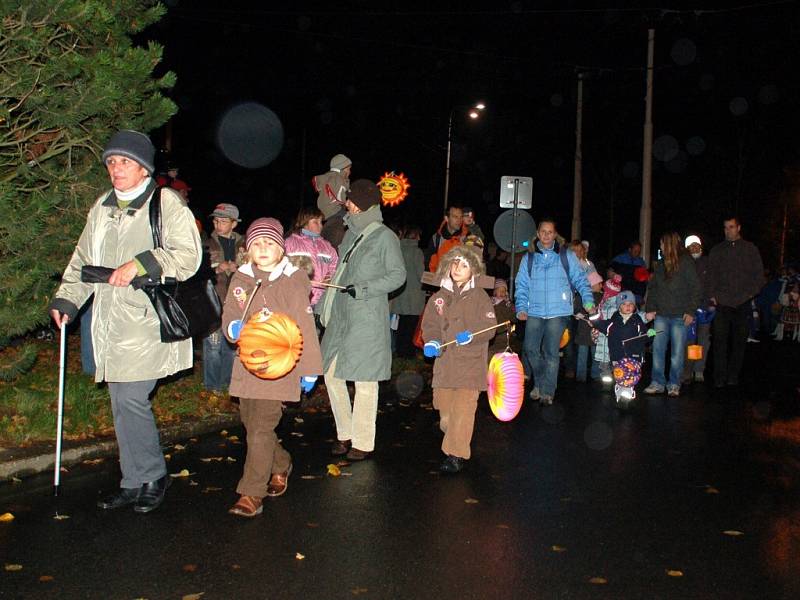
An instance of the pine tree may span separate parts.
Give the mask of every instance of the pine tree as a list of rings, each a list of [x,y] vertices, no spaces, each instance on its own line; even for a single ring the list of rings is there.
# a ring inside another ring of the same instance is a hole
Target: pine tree
[[[152,42],[143,47],[136,46],[131,37],[161,18],[166,10],[153,0],[0,0],[2,19],[0,23],[0,283],[0,347],[49,321],[46,309],[85,222],[88,208],[109,182],[100,161],[103,145],[118,128],[129,128],[147,132],[165,123],[176,112],[175,104],[161,93],[174,85],[174,73],[155,77],[153,71],[162,58],[162,47]],[[13,364],[0,365],[0,377],[10,377],[32,365],[35,354],[31,347],[17,355]]]

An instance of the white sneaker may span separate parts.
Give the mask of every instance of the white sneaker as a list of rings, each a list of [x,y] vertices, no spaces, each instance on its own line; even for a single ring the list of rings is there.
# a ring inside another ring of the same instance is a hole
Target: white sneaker
[[[536,401],[540,400],[541,396],[539,391],[538,388],[534,387],[530,392],[529,394],[529,398],[534,401]]]
[[[750,337],[748,337],[747,342],[750,343],[760,343],[760,340]]]
[[[669,386],[668,389],[667,393],[669,397],[678,397],[680,394],[680,387],[678,386]]]
[[[704,381],[704,374],[702,373],[695,373],[694,376],[694,381],[697,382],[703,383]]]
[[[660,394],[664,392],[665,388],[657,383],[652,383],[644,389],[644,393],[652,395],[655,394]]]

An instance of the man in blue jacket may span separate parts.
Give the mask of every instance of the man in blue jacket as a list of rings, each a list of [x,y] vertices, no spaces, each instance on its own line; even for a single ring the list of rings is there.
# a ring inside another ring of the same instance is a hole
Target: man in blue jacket
[[[515,305],[518,319],[526,322],[523,353],[529,374],[533,376],[533,387],[529,397],[546,405],[552,404],[557,384],[560,339],[573,313],[573,289],[580,294],[583,306],[589,313],[595,313],[595,308],[591,288],[575,254],[558,244],[554,219],[545,219],[539,222],[536,239],[531,243],[527,255],[522,259],[515,281]]]

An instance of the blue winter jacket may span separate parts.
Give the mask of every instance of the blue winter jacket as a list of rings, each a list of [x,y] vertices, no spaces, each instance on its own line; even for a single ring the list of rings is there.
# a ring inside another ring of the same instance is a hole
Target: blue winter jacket
[[[544,249],[537,239],[535,251],[529,253],[522,259],[515,281],[515,305],[517,313],[524,312],[530,317],[548,318],[573,315],[573,295],[570,283],[579,294],[584,305],[593,303],[593,297],[587,277],[574,253],[566,248],[569,271],[569,279],[559,254],[559,246],[557,242],[549,249]],[[530,260],[534,261],[530,270],[530,277],[528,265]]]

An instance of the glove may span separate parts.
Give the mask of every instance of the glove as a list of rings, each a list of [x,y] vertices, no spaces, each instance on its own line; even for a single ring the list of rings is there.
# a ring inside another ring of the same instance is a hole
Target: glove
[[[349,284],[343,289],[339,290],[340,292],[349,294],[352,298],[356,298],[356,290],[354,286],[355,285]]]
[[[441,343],[435,339],[424,344],[423,351],[425,357],[437,357],[441,356]]]
[[[241,331],[243,324],[242,320],[237,319],[230,322],[228,326],[227,331],[228,337],[234,341],[238,341]]]
[[[466,330],[461,332],[456,335],[456,342],[458,346],[468,345],[473,339],[473,335],[470,331]]]
[[[656,336],[657,335],[657,331],[654,329],[649,329],[647,332],[647,336],[651,338]]]
[[[316,376],[303,376],[300,380],[301,391],[305,393],[310,393],[314,387],[317,381],[318,377]]]

